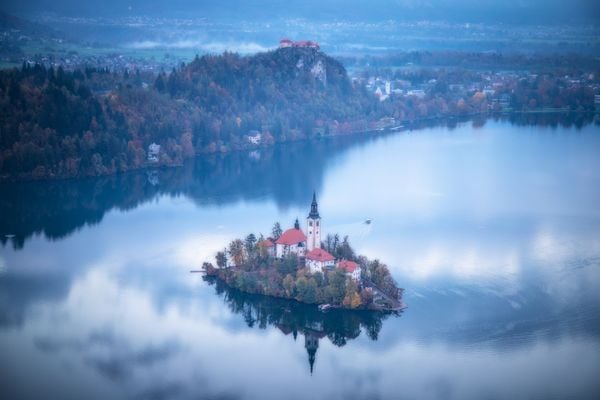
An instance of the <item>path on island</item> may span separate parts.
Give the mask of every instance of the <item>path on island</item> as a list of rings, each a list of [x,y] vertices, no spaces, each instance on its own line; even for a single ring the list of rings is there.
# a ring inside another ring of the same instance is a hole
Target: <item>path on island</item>
[[[383,304],[383,306],[388,307],[393,310],[400,310],[406,307],[401,300],[397,300],[387,294],[383,291],[368,278],[363,278],[363,286],[371,288],[373,291],[373,302],[376,304]]]

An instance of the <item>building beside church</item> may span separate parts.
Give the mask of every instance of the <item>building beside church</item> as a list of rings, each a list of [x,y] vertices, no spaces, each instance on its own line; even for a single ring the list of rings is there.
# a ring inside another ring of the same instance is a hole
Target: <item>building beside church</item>
[[[335,268],[335,257],[323,249],[319,248],[315,248],[307,253],[305,263],[307,267],[311,273],[323,272],[328,268]]]
[[[306,244],[307,238],[303,231],[300,228],[298,219],[296,219],[294,227],[285,231],[275,242],[275,255],[279,258],[293,254],[297,255],[299,257],[304,257],[306,252]]]
[[[262,255],[267,255],[271,257],[275,257],[275,244],[270,237],[266,239],[262,240],[257,243],[259,250],[260,251]]]
[[[354,280],[358,282],[361,278],[361,273],[360,266],[355,262],[348,260],[343,259],[338,262],[337,267],[345,270],[346,274]]]

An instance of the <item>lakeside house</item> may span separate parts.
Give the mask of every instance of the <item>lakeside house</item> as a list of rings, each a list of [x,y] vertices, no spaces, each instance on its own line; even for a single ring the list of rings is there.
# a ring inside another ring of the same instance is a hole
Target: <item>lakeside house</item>
[[[161,146],[153,142],[148,147],[147,158],[149,163],[150,162],[157,163],[159,160],[159,158]]]
[[[258,145],[261,144],[262,140],[262,135],[259,131],[253,130],[252,132],[251,130],[247,136],[247,138],[248,142],[254,145]]]

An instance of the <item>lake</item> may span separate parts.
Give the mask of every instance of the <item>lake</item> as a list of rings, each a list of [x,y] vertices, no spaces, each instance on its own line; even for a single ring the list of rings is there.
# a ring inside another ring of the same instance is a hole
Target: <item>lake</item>
[[[0,397],[7,399],[132,399],[431,399],[600,398],[600,127],[591,122],[527,117],[456,123],[406,131],[291,144],[244,153],[205,156],[180,168],[140,172],[105,178],[51,182],[0,184]],[[397,315],[339,311],[323,314],[311,306],[236,292],[192,272],[234,239],[252,232],[268,235],[275,220],[288,229],[296,218],[306,219],[314,189],[317,194],[324,232],[347,235],[357,252],[387,263],[404,294],[408,309]]]

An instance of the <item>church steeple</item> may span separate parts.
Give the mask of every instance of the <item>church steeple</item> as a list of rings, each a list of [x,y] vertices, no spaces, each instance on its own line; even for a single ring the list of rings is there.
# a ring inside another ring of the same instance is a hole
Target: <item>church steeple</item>
[[[316,359],[316,355],[319,345],[319,337],[309,331],[304,331],[305,339],[305,347],[307,351],[310,369],[310,374],[312,375],[314,370],[314,366]]]
[[[300,228],[300,227],[299,223],[298,218],[296,218],[294,226],[295,229],[299,230]]]
[[[320,216],[318,210],[318,206],[316,198],[316,194],[317,193],[313,192],[313,197],[310,212],[307,218],[307,249],[309,252],[316,248],[321,248],[321,237]]]
[[[313,192],[313,199],[311,205],[311,209],[308,218],[315,219],[316,219],[320,218],[318,210],[318,205],[316,199],[316,194],[317,193]]]

